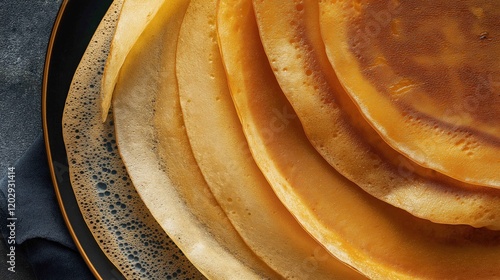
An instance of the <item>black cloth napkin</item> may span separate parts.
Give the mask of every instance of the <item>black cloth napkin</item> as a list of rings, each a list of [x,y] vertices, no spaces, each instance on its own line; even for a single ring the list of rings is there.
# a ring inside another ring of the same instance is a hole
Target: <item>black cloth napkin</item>
[[[72,239],[65,225],[55,194],[51,179],[42,135],[40,135],[20,159],[14,164],[15,172],[15,209],[13,213],[9,212],[8,205],[8,176],[0,180],[0,209],[1,231],[6,242],[12,230],[7,226],[14,221],[15,229],[16,250],[22,250],[38,279],[95,279],[76,248]],[[8,220],[8,218],[16,218],[16,220]]]

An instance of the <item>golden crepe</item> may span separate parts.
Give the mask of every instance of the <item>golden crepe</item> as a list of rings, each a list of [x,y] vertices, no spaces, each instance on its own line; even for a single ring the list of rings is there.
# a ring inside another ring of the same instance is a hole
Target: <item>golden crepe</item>
[[[391,0],[387,1],[321,1],[321,28],[328,56],[342,85],[366,118],[387,143],[410,159],[425,167],[430,168],[462,181],[474,184],[500,188],[500,115],[496,112],[500,111],[500,38],[500,2],[495,0],[485,1],[433,1],[405,2]]]
[[[128,172],[139,194],[155,218],[165,231],[204,275],[210,278],[227,279],[235,277],[239,279],[276,278],[276,274],[251,251],[241,239],[209,191],[192,155],[180,112],[175,74],[175,62],[177,39],[184,14],[190,1],[184,1],[170,16],[160,8],[159,16],[154,19],[131,50],[123,66],[114,93],[113,104],[116,134],[120,152]]]
[[[62,120],[62,131],[68,159],[69,173],[73,190],[84,220],[102,251],[115,266],[118,271],[128,279],[138,278],[165,279],[177,274],[193,279],[205,279],[202,275],[179,250],[168,236],[163,231],[137,194],[128,176],[117,150],[114,134],[113,120],[108,120],[104,124],[101,120],[99,94],[99,87],[105,60],[107,56],[122,1],[115,1],[109,8],[88,46],[75,73],[67,97]],[[95,272],[94,264],[89,263],[91,270]],[[80,248],[80,240],[75,240],[77,247]]]
[[[464,182],[412,161],[384,140],[345,90],[328,58],[320,30],[320,10],[318,0],[283,1],[247,0],[178,0],[159,7],[155,17],[134,28],[142,30],[120,66],[118,80],[113,93],[113,109],[118,147],[135,188],[161,227],[202,273],[210,279],[351,279],[368,277],[374,279],[485,279],[500,278],[500,232],[491,229],[500,229],[500,190]],[[91,155],[98,159],[110,156],[94,154],[105,149],[116,158],[114,142],[102,145],[100,137],[85,137],[86,144],[80,141],[81,133],[71,122],[66,123],[67,139],[72,161],[78,164],[80,151],[96,146]],[[92,117],[91,125],[100,119],[96,97],[79,98],[77,102],[68,102],[68,116],[82,120]],[[91,173],[78,168],[72,179],[83,187],[79,194],[85,209],[90,204],[83,195]],[[140,268],[140,278],[158,278],[145,268]],[[137,203],[130,208],[130,214],[145,210]],[[86,92],[87,86],[76,83],[73,88]],[[357,1],[358,9],[363,10],[368,3]],[[88,113],[75,106],[91,107]],[[98,74],[92,85],[100,82]]]
[[[149,23],[155,16],[159,9],[163,6],[172,6],[165,11],[175,11],[183,1],[179,0],[124,0],[119,15],[119,19],[116,26],[103,73],[100,90],[100,97],[101,115],[103,123],[107,119],[109,110],[111,104],[113,92],[115,86],[122,66],[130,50]]]
[[[256,1],[254,3],[261,38],[273,71],[282,89],[301,121],[305,131],[312,144],[329,163],[342,174],[372,195],[395,206],[403,209],[418,217],[445,224],[467,224],[476,227],[487,227],[493,229],[500,229],[500,192],[495,189],[469,185],[417,165],[403,157],[384,142],[364,120],[339,83],[327,58],[318,25],[318,2],[313,0],[301,1],[300,5],[290,2],[279,3],[271,1]]]
[[[333,257],[304,230],[278,199],[252,158],[229,92],[222,62],[220,57],[216,34],[217,0],[192,0],[186,13],[180,33],[176,62],[180,101],[187,133],[197,163],[213,194],[240,235],[252,250],[273,269],[285,279],[330,279],[335,276],[341,279],[354,279],[362,277]],[[219,13],[232,14],[232,8],[243,3],[236,1],[222,1],[218,3]],[[312,257],[317,263],[313,270],[303,263]],[[314,259],[315,255],[322,257],[321,263]],[[250,7],[252,2],[246,2]]]
[[[219,38],[224,62],[232,95],[254,158],[284,204],[297,218],[309,233],[316,238],[334,255],[374,279],[467,279],[473,277],[484,279],[500,276],[500,271],[490,271],[489,267],[496,267],[500,263],[492,257],[500,253],[500,233],[492,231],[475,229],[467,226],[439,225],[413,217],[407,213],[386,204],[365,193],[337,172],[316,152],[307,139],[298,120],[277,83],[260,42],[254,15],[246,0],[234,1],[222,0],[220,6],[228,10],[223,17],[218,17]],[[232,2],[229,7],[222,4],[226,2]],[[494,262],[487,265],[483,262]]]

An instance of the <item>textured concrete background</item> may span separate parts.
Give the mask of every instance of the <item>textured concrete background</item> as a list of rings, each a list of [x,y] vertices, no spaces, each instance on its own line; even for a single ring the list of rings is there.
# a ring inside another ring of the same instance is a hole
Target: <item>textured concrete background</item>
[[[15,162],[31,144],[36,137],[42,133],[41,118],[41,110],[40,106],[42,77],[46,50],[51,31],[61,0],[0,0],[0,178],[7,174],[7,167],[12,166]],[[4,243],[0,241],[0,279],[34,279],[29,266],[20,259],[16,258],[16,274],[6,272],[6,255]]]
[[[13,164],[29,146],[38,134],[42,133],[40,108],[42,76],[46,49],[53,23],[61,1],[57,0],[25,0],[11,1],[1,0],[0,5],[0,95],[0,178],[5,175],[7,167]]]

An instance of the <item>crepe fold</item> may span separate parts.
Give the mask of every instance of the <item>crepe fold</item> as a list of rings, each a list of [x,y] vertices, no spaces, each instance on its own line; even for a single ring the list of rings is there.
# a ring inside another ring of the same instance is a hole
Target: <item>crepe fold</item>
[[[124,0],[119,13],[119,18],[115,28],[105,65],[100,85],[100,102],[101,116],[103,123],[107,119],[112,100],[113,93],[122,66],[128,54],[140,36],[162,7],[164,12],[170,13],[176,10],[182,1],[145,0]]]
[[[175,71],[175,63],[178,37],[182,21],[190,1],[183,1],[171,16],[163,12],[154,19],[131,50],[122,68],[114,94],[113,108],[117,141],[124,163],[137,191],[159,224],[203,274],[209,278],[228,279],[235,277],[239,279],[276,278],[277,274],[258,258],[246,245],[235,230],[211,193],[194,159],[184,127],[180,106]]]
[[[332,256],[304,230],[278,199],[262,174],[251,155],[227,85],[227,81],[219,50],[217,35],[224,28],[223,23],[231,23],[230,18],[237,13],[241,12],[251,16],[248,9],[252,3],[247,1],[219,1],[193,0],[184,20],[179,39],[176,64],[180,101],[187,133],[197,163],[214,196],[242,238],[252,250],[258,256],[282,277],[288,279],[328,279],[337,275],[341,278],[351,278],[357,274]],[[316,263],[314,269],[310,269],[306,264],[310,259]],[[323,256],[321,261],[316,261],[315,256]]]

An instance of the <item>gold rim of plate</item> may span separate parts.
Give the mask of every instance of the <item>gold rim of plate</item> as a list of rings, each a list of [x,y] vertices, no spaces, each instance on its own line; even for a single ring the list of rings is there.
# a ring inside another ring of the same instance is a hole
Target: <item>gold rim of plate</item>
[[[43,72],[42,87],[42,98],[41,103],[42,123],[44,140],[50,174],[57,200],[64,220],[70,234],[80,254],[92,273],[97,279],[101,280],[103,279],[90,259],[77,236],[66,212],[63,199],[61,195],[59,186],[55,172],[52,157],[52,152],[50,146],[50,142],[48,130],[47,111],[47,101],[48,81],[48,77],[50,69],[50,61],[52,57],[52,53],[56,37],[61,25],[61,20],[66,10],[69,0],[63,0],[60,7],[55,20],[48,43]]]

